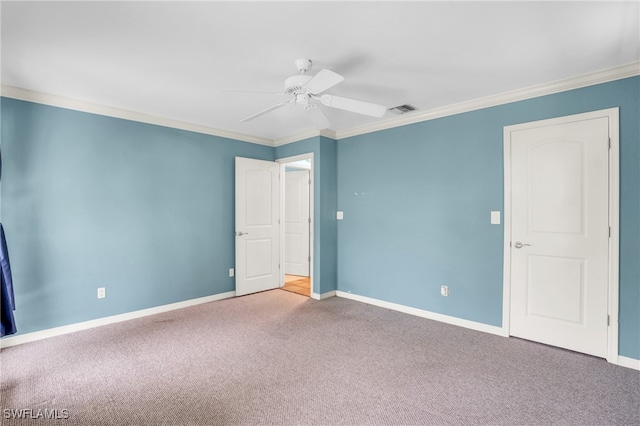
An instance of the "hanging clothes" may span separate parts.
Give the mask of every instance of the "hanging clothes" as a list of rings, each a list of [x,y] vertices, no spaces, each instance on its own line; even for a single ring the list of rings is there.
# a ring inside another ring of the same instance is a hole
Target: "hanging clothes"
[[[9,256],[4,230],[0,222],[0,257],[1,269],[0,279],[1,277],[0,288],[1,292],[0,297],[0,337],[7,335],[16,333],[17,330],[13,313],[15,309],[15,302]]]

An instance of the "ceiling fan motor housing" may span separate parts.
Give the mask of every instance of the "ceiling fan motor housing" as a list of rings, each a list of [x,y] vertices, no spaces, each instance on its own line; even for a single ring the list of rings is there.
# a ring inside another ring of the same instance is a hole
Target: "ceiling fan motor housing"
[[[314,77],[309,75],[301,74],[302,75],[297,75],[290,77],[285,80],[285,93],[290,94],[306,93],[306,89],[302,87]]]
[[[295,61],[295,65],[298,70],[303,74],[307,72],[311,67],[312,65],[312,61],[306,58],[300,58]]]

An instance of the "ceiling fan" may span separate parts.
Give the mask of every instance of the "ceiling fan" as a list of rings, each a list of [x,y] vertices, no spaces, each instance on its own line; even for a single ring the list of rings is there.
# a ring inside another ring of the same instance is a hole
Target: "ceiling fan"
[[[300,73],[286,79],[284,92],[265,92],[280,95],[289,95],[290,99],[272,106],[266,109],[240,120],[240,122],[246,122],[289,104],[296,104],[300,106],[306,111],[312,113],[317,124],[323,128],[329,127],[330,123],[322,111],[318,106],[319,104],[330,107],[379,118],[383,116],[387,110],[385,106],[343,97],[322,93],[345,80],[341,75],[327,69],[323,69],[313,76],[307,74],[312,65],[312,61],[306,58],[296,59],[295,64]],[[226,90],[256,93],[266,93],[261,92],[234,90]]]

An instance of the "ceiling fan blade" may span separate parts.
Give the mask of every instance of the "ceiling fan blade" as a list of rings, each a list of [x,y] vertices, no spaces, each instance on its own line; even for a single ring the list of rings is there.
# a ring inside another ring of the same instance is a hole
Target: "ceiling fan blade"
[[[337,96],[325,94],[320,97],[321,103],[326,106],[371,116],[378,118],[382,117],[385,113],[387,109],[385,106]]]
[[[282,92],[259,91],[248,90],[230,89],[220,89],[220,91],[225,92],[247,93],[265,94],[274,95],[287,95],[286,93]]]
[[[326,129],[331,127],[331,123],[326,116],[322,110],[318,105],[314,103],[310,103],[307,109],[308,113],[310,116],[316,128],[320,130]]]
[[[251,120],[269,112],[292,102],[294,100],[290,100],[290,101],[285,102],[274,105],[264,110],[245,118],[239,121],[241,122],[245,122]]]
[[[310,93],[314,94],[318,94],[336,85],[344,80],[344,77],[332,71],[324,69],[317,73],[314,77],[303,86],[304,87],[309,90]]]

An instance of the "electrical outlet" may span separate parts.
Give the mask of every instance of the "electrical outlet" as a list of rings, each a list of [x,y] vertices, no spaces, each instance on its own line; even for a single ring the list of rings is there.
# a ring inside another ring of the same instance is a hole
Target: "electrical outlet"
[[[444,285],[442,285],[441,288],[441,295],[445,297],[448,297],[449,295],[449,291],[448,286]]]
[[[229,277],[233,277],[235,276],[235,272],[234,268],[230,268],[229,271]]]
[[[104,287],[102,287],[97,289],[97,297],[98,299],[105,298],[106,296],[106,288]]]

